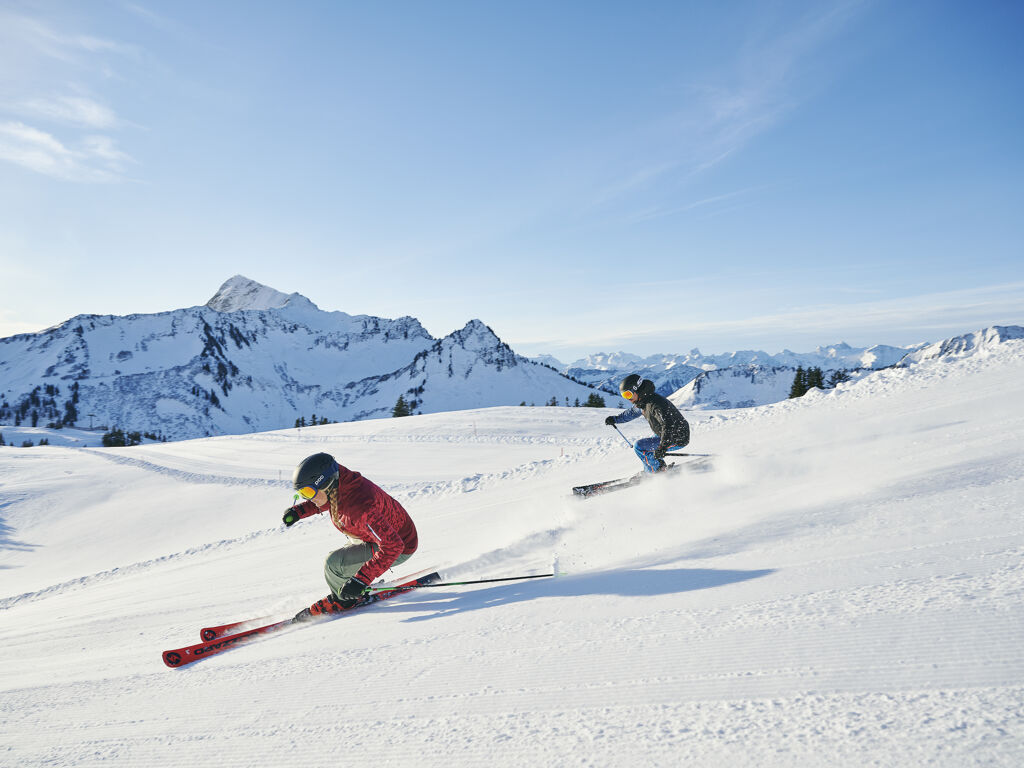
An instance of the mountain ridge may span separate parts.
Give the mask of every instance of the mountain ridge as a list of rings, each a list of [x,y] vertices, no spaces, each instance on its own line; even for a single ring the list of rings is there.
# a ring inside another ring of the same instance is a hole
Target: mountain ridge
[[[147,315],[80,315],[43,332],[0,338],[0,421],[71,424],[90,416],[90,421],[181,439],[218,434],[234,434],[289,427],[301,420],[348,421],[389,415],[399,396],[414,400],[421,411],[536,401],[586,399],[591,390],[554,370],[519,357],[484,324],[475,319],[442,339],[434,339],[414,317],[392,319],[323,311],[298,294],[286,295],[238,275],[225,282],[208,304]],[[446,369],[422,365],[413,377],[410,366],[433,351],[448,360]],[[441,390],[455,380],[460,381],[458,402]]]
[[[285,294],[238,274],[225,281],[206,304],[153,314],[113,315],[82,314],[38,333],[0,338],[0,424],[64,425],[100,423],[179,439],[285,428],[309,421],[350,421],[389,416],[401,397],[415,414],[503,405],[584,403],[599,389],[611,395],[618,406],[618,381],[634,371],[655,382],[657,391],[686,409],[751,407],[786,399],[798,366],[860,377],[878,369],[948,355],[982,352],[1005,340],[1024,337],[1020,326],[996,326],[931,344],[855,348],[843,342],[803,353],[750,350],[707,356],[695,348],[685,355],[660,354],[643,357],[624,352],[593,354],[566,366],[549,356],[531,359],[518,354],[477,318],[439,340],[432,337],[414,316],[392,319],[322,310],[299,293]]]

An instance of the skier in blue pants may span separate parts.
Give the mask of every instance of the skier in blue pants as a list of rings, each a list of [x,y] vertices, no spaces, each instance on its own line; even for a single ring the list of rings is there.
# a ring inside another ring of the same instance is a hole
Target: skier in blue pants
[[[666,398],[656,393],[653,382],[636,374],[630,374],[620,382],[620,394],[633,406],[616,416],[608,416],[604,422],[610,426],[631,421],[641,416],[645,417],[655,436],[641,439],[635,443],[634,450],[648,472],[659,472],[666,468],[663,456],[670,451],[684,447],[689,443],[690,435],[689,424],[676,407]]]

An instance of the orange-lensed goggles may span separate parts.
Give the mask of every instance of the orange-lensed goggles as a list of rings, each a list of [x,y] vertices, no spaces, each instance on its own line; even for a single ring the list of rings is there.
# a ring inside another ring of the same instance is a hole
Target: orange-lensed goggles
[[[306,486],[301,488],[297,491],[300,496],[305,499],[311,499],[318,493],[317,489],[310,486]]]
[[[631,401],[637,396],[633,391],[628,390],[620,392],[621,396],[625,399]]]

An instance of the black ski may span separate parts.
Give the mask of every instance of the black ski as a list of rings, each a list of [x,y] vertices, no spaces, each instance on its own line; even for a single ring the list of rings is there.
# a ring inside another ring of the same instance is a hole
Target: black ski
[[[640,472],[633,476],[573,487],[572,491],[574,495],[584,498],[625,489],[638,485],[648,479],[662,475],[666,472],[679,470],[684,468],[693,471],[703,471],[710,468],[710,459],[714,456],[710,454],[681,453],[669,453],[668,456],[679,456],[692,457],[690,461],[668,464],[660,473]]]

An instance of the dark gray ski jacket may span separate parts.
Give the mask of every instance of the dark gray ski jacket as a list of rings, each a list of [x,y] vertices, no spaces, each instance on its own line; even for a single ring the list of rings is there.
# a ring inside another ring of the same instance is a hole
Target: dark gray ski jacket
[[[642,415],[647,421],[651,429],[661,440],[655,456],[660,459],[670,447],[683,447],[689,443],[690,435],[689,424],[679,411],[667,398],[656,393],[639,399],[636,405],[626,410],[613,418],[616,423],[625,423],[633,420]]]

